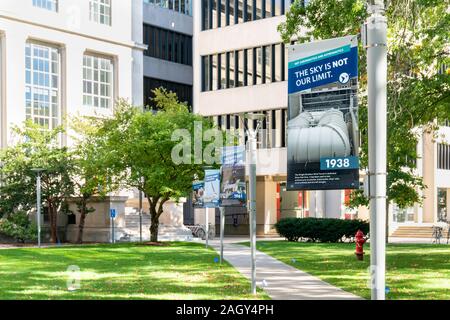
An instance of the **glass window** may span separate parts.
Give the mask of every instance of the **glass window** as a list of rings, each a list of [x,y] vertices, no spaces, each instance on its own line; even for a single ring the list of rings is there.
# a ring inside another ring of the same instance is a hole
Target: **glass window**
[[[58,11],[58,0],[33,0],[33,6],[45,9],[56,12]]]
[[[230,77],[229,84],[229,88],[233,88],[236,86],[235,81],[235,52],[230,52],[229,55],[229,69]]]
[[[237,61],[238,61],[237,69],[238,73],[238,86],[240,87],[244,86],[244,52],[245,51],[241,50],[237,52],[238,57]]]
[[[203,56],[202,59],[202,75],[203,73],[202,80],[202,90],[205,91],[210,91],[209,82],[210,75],[209,74],[209,56]]]
[[[154,96],[153,90],[159,88],[163,87],[170,92],[176,93],[179,101],[187,103],[190,107],[192,104],[192,86],[173,82],[152,78],[144,77],[144,104],[154,110],[158,109],[153,100]]]
[[[226,88],[230,88],[230,61],[231,57],[230,56],[230,52],[227,52],[225,56],[226,57],[225,68],[225,86]]]
[[[218,56],[217,54],[212,56],[212,90],[216,90],[218,87]]]
[[[213,22],[212,28],[218,28],[218,17],[220,17],[220,15],[218,15],[218,4],[217,0],[213,0],[212,3],[212,24]]]
[[[111,25],[111,0],[90,0],[90,20],[98,23],[107,25]]]
[[[273,45],[272,56],[272,64],[273,78],[275,82],[283,81],[282,78],[282,71],[284,68],[283,64],[281,60],[282,54],[283,53],[281,44],[275,44],[277,45]]]
[[[49,129],[52,129],[59,125],[60,111],[60,100],[59,95],[60,81],[60,54],[59,49],[49,46],[32,43],[27,43],[25,49],[25,64],[26,68],[25,87],[25,100],[26,118],[32,120],[37,124]]]
[[[83,105],[86,106],[103,108],[108,109],[112,107],[113,103],[113,63],[111,59],[90,55],[84,55],[83,60]]]
[[[271,47],[273,46],[264,46],[263,49],[264,64],[263,69],[263,83],[268,83],[272,82],[272,75],[271,54],[272,52]]]
[[[230,0],[225,0],[225,25],[228,26],[230,25]]]
[[[224,89],[227,88],[226,69],[226,54],[219,54],[218,56],[220,63],[219,62],[220,68],[220,89]]]

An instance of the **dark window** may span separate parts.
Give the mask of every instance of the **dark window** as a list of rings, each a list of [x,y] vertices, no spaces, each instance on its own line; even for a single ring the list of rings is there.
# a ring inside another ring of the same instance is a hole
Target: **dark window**
[[[206,91],[255,85],[274,82],[285,81],[286,75],[286,55],[284,44],[274,44],[261,47],[247,49],[216,54],[208,57],[202,57],[202,90]]]
[[[445,170],[450,170],[450,145],[446,144],[438,143],[437,146],[437,155],[438,169]]]
[[[284,15],[289,8],[293,0],[201,0],[202,24],[202,30],[206,30],[214,28],[228,26],[234,24],[243,23],[276,16]]]
[[[192,65],[192,37],[190,36],[153,26],[144,24],[144,43],[149,47],[144,53],[144,55],[156,58],[174,62],[187,65]]]
[[[287,114],[286,109],[282,109],[281,116],[281,147],[286,147],[286,132]]]
[[[187,103],[190,108],[192,105],[192,86],[163,80],[145,77],[144,80],[144,104],[150,108],[148,109],[156,110],[156,106],[153,101],[154,95],[153,90],[162,87],[169,91],[177,94],[179,101]]]

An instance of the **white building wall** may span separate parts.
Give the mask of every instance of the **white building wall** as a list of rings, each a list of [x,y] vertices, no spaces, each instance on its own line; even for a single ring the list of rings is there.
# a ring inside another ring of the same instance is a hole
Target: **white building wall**
[[[10,140],[10,130],[12,125],[20,125],[25,119],[25,45],[27,41],[37,41],[60,47],[61,57],[60,109],[63,117],[67,115],[112,115],[112,109],[95,108],[83,106],[83,54],[87,52],[99,54],[112,58],[114,66],[113,98],[121,97],[138,104],[142,101],[143,94],[139,86],[142,82],[142,63],[138,61],[142,53],[142,47],[135,41],[139,35],[139,30],[132,30],[132,4],[136,5],[141,0],[123,1],[112,1],[112,25],[108,26],[93,22],[89,20],[89,0],[76,0],[59,1],[59,12],[54,12],[32,6],[32,1],[23,1],[3,0],[0,4],[0,31],[3,35],[2,43],[3,51],[2,88],[3,86],[2,125],[5,143]]]

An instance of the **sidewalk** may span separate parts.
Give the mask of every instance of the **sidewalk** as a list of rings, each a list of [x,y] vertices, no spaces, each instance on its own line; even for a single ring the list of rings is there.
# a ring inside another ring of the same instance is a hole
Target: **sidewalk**
[[[256,258],[257,274],[257,286],[262,287],[271,298],[275,300],[353,300],[361,298],[329,284],[317,278],[275,259],[257,250]],[[251,273],[250,248],[234,243],[240,239],[233,239],[234,241],[227,239],[224,243],[224,259],[234,266],[239,272],[249,279],[251,278]],[[220,241],[216,239],[208,242],[220,255]]]

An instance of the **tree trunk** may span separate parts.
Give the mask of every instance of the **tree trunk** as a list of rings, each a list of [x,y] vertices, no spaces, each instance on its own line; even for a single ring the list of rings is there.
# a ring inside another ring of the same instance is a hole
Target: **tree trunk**
[[[157,212],[151,212],[151,227],[150,225],[151,242],[158,242],[158,236],[159,222],[159,218],[156,213]]]
[[[87,209],[86,206],[86,201],[82,200],[83,202],[81,203],[80,210],[80,218],[78,234],[77,240],[77,244],[82,244],[83,242],[83,234],[85,223]]]

